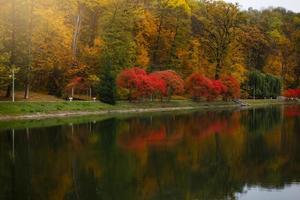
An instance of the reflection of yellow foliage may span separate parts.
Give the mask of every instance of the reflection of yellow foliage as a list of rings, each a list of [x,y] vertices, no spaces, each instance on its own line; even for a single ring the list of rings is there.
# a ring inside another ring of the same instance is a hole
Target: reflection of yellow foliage
[[[99,138],[98,135],[94,134],[88,138],[89,143],[92,144],[96,144],[97,143]]]

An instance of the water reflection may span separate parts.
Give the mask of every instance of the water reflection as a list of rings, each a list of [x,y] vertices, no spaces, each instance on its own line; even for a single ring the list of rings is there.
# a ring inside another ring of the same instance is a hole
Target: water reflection
[[[0,199],[47,199],[51,200],[70,199],[129,199],[252,199],[253,189],[246,193],[246,188],[273,189],[271,193],[279,190],[284,191],[285,186],[292,184],[299,188],[296,183],[300,183],[300,106],[289,106],[287,107],[273,107],[239,111],[198,112],[183,114],[169,114],[138,117],[132,117],[125,119],[112,118],[94,123],[76,124],[39,128],[34,128],[19,130],[8,130],[0,132]],[[261,195],[268,195],[261,191]],[[260,190],[255,190],[257,195]]]

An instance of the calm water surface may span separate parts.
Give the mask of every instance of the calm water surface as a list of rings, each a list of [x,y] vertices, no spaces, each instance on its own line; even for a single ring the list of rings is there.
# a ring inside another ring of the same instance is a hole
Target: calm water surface
[[[70,123],[56,126],[36,128],[4,129],[0,130],[0,199],[69,200],[95,200],[99,199],[110,200],[150,200],[154,199],[189,200],[214,199],[269,200],[300,200],[300,106],[258,108],[240,111],[225,111],[161,114],[131,117],[120,117],[97,121],[92,121],[81,124]]]

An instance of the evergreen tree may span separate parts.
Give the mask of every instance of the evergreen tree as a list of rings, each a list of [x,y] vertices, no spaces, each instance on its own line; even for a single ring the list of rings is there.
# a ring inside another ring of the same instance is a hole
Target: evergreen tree
[[[115,78],[109,67],[105,66],[107,67],[104,67],[103,71],[101,74],[101,80],[98,87],[98,94],[100,101],[113,105],[117,104],[116,103],[116,87]]]

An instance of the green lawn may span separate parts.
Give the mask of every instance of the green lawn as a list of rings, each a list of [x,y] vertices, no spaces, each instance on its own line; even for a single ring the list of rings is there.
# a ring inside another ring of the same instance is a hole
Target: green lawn
[[[13,103],[9,102],[0,102],[0,115],[20,115],[25,114],[44,113],[48,113],[68,111],[90,111],[113,110],[120,110],[140,108],[154,108],[177,107],[189,107],[208,106],[235,105],[231,102],[221,102],[223,101],[215,102],[195,102],[187,100],[173,100],[169,102],[140,102],[136,103],[122,102],[118,102],[117,105],[113,106],[106,104],[98,102],[82,102],[84,101],[76,102],[77,101],[71,102],[66,102],[68,101],[62,102],[17,102]]]
[[[158,102],[160,101],[152,102],[141,102],[135,103],[123,102],[119,102],[114,106],[98,102],[89,102],[79,101],[69,102],[65,101],[59,102],[17,102],[13,103],[9,102],[0,102],[0,115],[19,115],[41,113],[50,113],[72,111],[95,111],[118,110],[134,109],[143,108],[156,108],[179,107],[196,107],[194,108],[203,107],[207,107],[211,108],[223,106],[232,106],[236,104],[232,102],[216,101],[218,102],[194,102],[190,100],[173,100],[169,102]],[[266,105],[284,103],[277,100],[243,100],[251,105]]]

